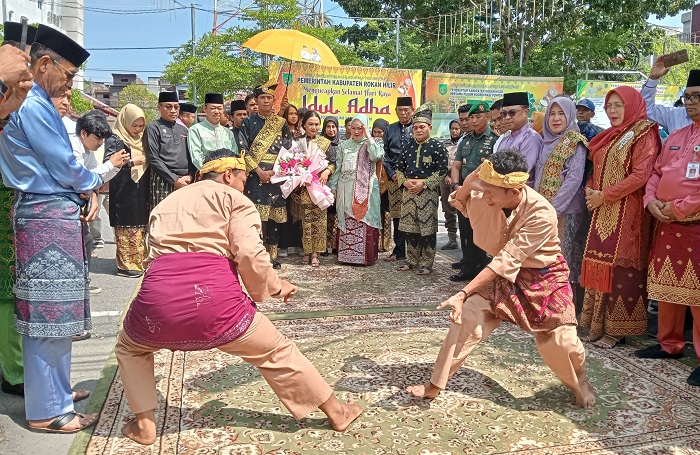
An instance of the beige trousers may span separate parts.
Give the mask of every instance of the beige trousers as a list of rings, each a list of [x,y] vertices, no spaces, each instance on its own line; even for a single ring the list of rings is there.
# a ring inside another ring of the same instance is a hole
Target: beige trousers
[[[472,294],[463,305],[462,324],[452,323],[446,338],[438,355],[433,373],[430,382],[441,389],[445,389],[448,380],[460,367],[477,344],[487,339],[491,332],[500,325],[501,321],[492,311],[491,302],[477,294]],[[577,373],[582,373],[584,369],[585,352],[582,344],[577,335],[575,325],[564,325],[547,332],[534,332],[536,346],[543,360],[569,390],[579,390],[580,386]]]
[[[280,333],[267,317],[260,312],[256,312],[254,319],[247,331],[239,338],[228,344],[218,347],[221,351],[241,357],[245,361],[257,367],[266,381],[294,418],[298,420],[303,418],[330,398],[332,390],[315,368],[298,349],[294,343]],[[155,409],[157,405],[157,397],[154,373],[154,354],[158,349],[141,345],[131,340],[125,332],[121,329],[115,349],[124,391],[130,408],[135,414]]]

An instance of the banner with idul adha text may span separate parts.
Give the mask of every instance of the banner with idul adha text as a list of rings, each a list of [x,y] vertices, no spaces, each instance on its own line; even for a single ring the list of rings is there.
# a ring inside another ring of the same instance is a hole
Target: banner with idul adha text
[[[540,77],[525,77],[486,75],[458,74],[426,72],[425,99],[436,103],[436,109],[433,115],[433,136],[449,137],[449,124],[451,120],[458,118],[457,110],[459,106],[473,102],[484,101],[491,103],[502,98],[504,93],[524,91],[530,93],[530,105],[531,111],[545,111],[550,100],[554,97],[563,92],[563,78],[559,77],[546,78]]]
[[[289,103],[299,108],[303,107],[317,111],[324,118],[331,115],[339,118],[341,128],[345,119],[360,114],[367,115],[370,123],[369,128],[376,119],[385,119],[391,123],[398,120],[395,114],[396,98],[403,96],[412,96],[416,108],[420,103],[421,98],[422,76],[421,70],[412,70],[351,66],[329,67],[304,63],[272,62],[269,68],[270,75],[276,75],[279,84],[275,92],[276,106],[279,107],[279,103],[286,92]]]

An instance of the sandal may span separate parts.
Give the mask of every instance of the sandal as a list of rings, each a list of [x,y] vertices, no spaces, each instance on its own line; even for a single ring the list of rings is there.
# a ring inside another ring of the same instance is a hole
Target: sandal
[[[302,260],[302,264],[310,264],[311,260],[311,259],[310,255],[306,254],[304,254]]]
[[[595,346],[601,348],[607,349],[611,349],[618,345],[626,344],[625,337],[618,338],[620,339],[607,335],[605,335],[597,341],[592,344]]]
[[[432,272],[432,270],[427,267],[420,267],[417,273],[417,275],[430,275]]]
[[[86,399],[90,396],[90,392],[88,390],[78,389],[74,389],[73,388],[72,393],[73,403],[78,402]]]
[[[54,433],[76,433],[97,424],[98,416],[96,415],[87,423],[75,429],[69,430],[63,430],[63,428],[75,419],[75,417],[87,419],[89,415],[78,413],[74,411],[70,411],[60,416],[58,416],[46,427],[36,427],[29,424],[29,429],[39,432]]]
[[[413,265],[409,264],[405,264],[400,266],[397,268],[397,271],[409,271],[413,269],[414,267]]]
[[[320,258],[317,256],[312,256],[311,259],[311,266],[314,267],[319,267],[320,265]]]

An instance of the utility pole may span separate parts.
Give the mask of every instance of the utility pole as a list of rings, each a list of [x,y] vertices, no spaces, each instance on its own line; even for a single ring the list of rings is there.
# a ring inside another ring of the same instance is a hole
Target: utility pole
[[[191,47],[192,57],[195,58],[195,49],[196,45],[195,38],[196,37],[195,30],[195,5],[193,2],[191,5]],[[196,84],[192,82],[192,88],[193,104],[197,105],[197,91]]]
[[[216,37],[217,25],[217,16],[218,4],[218,0],[214,0],[213,18],[213,22],[212,35]]]
[[[400,46],[400,40],[399,36],[400,30],[400,18],[397,14],[396,21],[396,33],[395,31],[396,37],[396,66],[397,70],[399,68]]]
[[[488,46],[487,76],[492,74],[492,65],[493,43],[493,36],[492,32],[493,22],[493,0],[490,0],[490,8],[488,12]]]

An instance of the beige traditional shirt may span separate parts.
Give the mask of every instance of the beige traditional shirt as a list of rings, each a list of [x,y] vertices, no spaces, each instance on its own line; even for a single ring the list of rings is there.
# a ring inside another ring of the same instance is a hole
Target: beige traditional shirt
[[[272,267],[269,256],[264,247],[261,238],[261,220],[255,206],[248,197],[237,190],[210,180],[205,180],[187,186],[171,194],[152,211],[150,218],[150,227],[148,240],[149,254],[145,262],[146,266],[161,255],[180,252],[211,253],[233,260],[246,290],[254,301],[260,302],[281,290],[281,281]]]
[[[455,194],[454,206],[469,218],[474,232],[474,244],[494,257],[488,267],[500,276],[514,283],[521,268],[543,268],[552,265],[561,254],[557,223],[557,214],[552,205],[542,196],[527,185],[522,192],[522,200],[508,217],[502,209],[490,205],[485,201],[481,192],[475,192],[459,191]]]

